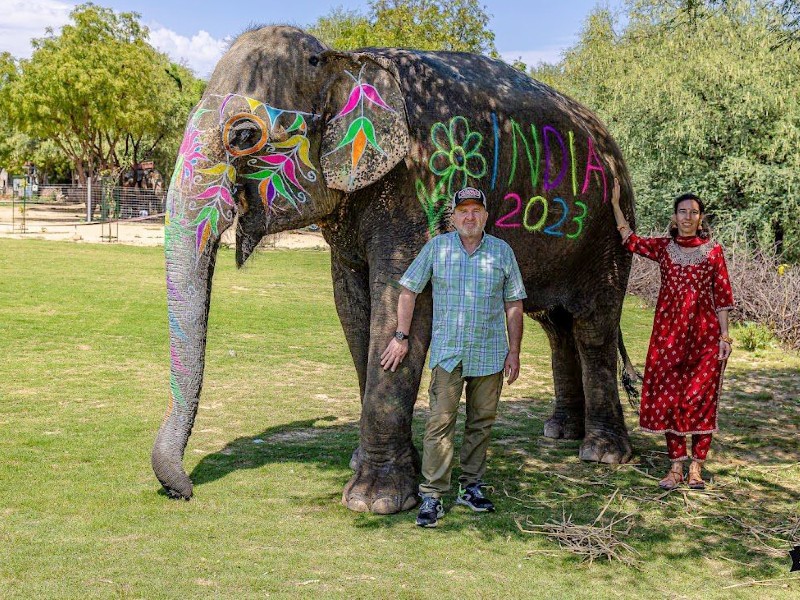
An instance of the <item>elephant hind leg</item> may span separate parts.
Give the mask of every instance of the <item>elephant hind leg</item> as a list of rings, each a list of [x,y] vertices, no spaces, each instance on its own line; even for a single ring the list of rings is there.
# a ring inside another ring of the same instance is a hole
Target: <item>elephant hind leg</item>
[[[553,415],[545,422],[544,437],[558,439],[583,439],[585,430],[584,425],[584,395],[581,364],[572,331],[573,321],[572,315],[563,309],[554,309],[536,317],[547,334],[550,344],[555,396]]]
[[[617,384],[617,368],[618,328],[621,300],[618,304],[598,306],[589,315],[575,319],[573,331],[582,366],[585,397],[585,436],[579,452],[581,460],[614,464],[627,462],[632,456],[632,448],[624,420]]]

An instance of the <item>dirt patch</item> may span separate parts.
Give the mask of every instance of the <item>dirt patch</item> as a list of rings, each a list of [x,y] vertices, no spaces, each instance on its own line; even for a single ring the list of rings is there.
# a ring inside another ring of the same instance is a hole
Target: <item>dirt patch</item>
[[[12,216],[12,205],[0,205],[0,238],[57,240],[84,243],[116,243],[141,246],[162,246],[164,241],[162,218],[143,221],[132,220],[107,223],[85,223],[85,214],[81,214],[80,206],[56,205],[34,205],[27,207],[24,220],[25,231],[22,230],[23,223],[19,205],[15,208]],[[263,245],[268,249],[314,249],[325,250],[329,248],[320,232],[306,230],[290,231],[266,237]],[[235,228],[231,227],[222,235],[222,243],[231,246],[235,246]]]

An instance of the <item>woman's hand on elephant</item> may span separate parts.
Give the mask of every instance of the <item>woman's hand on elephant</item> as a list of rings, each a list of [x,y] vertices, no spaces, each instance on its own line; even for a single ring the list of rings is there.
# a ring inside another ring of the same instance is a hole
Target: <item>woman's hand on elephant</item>
[[[408,340],[400,341],[393,337],[381,356],[381,365],[384,370],[391,370],[393,373],[403,360],[408,352]]]
[[[504,367],[504,374],[507,378],[507,383],[511,384],[518,378],[520,370],[520,356],[518,352],[509,352],[505,360]]]
[[[615,176],[613,187],[611,200],[612,206],[618,207],[619,205],[621,191],[620,190],[620,186],[619,181]]]

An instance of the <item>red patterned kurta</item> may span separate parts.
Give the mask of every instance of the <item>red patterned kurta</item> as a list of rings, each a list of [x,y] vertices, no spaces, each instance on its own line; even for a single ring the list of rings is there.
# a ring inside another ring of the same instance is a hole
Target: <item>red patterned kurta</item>
[[[661,282],[645,369],[640,412],[640,426],[645,431],[656,433],[698,434],[717,432],[717,406],[723,363],[718,359],[720,330],[717,311],[733,308],[734,303],[728,273],[721,246],[711,241],[693,248],[680,248],[672,238],[646,238],[631,234],[625,243],[626,249],[660,263]]]

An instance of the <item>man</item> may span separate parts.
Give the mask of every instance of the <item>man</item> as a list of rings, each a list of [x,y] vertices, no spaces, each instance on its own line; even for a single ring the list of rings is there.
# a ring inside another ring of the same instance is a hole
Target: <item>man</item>
[[[435,527],[444,513],[440,497],[450,489],[454,431],[460,396],[466,382],[467,419],[460,457],[462,471],[457,502],[479,512],[492,512],[495,505],[483,494],[481,481],[486,469],[486,454],[505,374],[510,384],[518,378],[520,364],[520,347],[523,328],[522,299],[527,297],[513,250],[505,242],[483,232],[488,217],[485,194],[476,188],[468,187],[454,193],[452,222],[456,231],[435,237],[426,244],[400,280],[403,289],[398,300],[396,333],[383,353],[381,363],[384,370],[395,371],[408,352],[408,338],[417,294],[432,280],[433,292],[433,331],[430,354],[431,382],[429,390],[430,406],[423,447],[421,495],[423,499],[416,522],[421,527]]]

